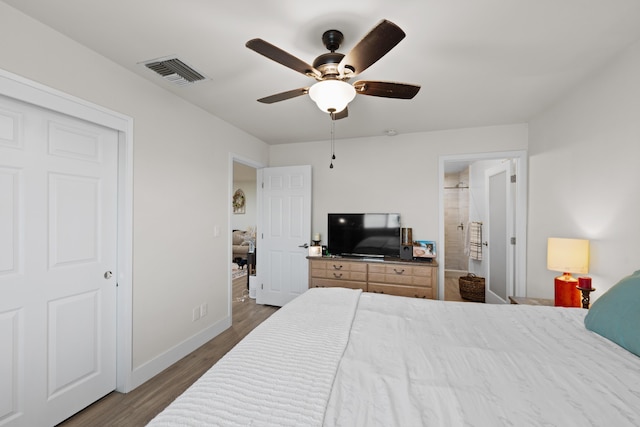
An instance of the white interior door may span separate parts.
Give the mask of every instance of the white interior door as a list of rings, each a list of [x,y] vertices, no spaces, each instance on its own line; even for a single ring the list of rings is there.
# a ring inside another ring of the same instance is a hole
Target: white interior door
[[[48,426],[57,424],[116,388],[116,292],[117,194],[117,133],[118,132],[0,96],[0,265],[0,414],[0,426]]]
[[[486,233],[486,261],[487,265],[485,298],[488,303],[508,303],[508,297],[514,294],[514,255],[511,243],[511,237],[515,236],[514,231],[514,205],[512,201],[511,162],[506,161],[499,166],[489,169],[485,173],[486,205],[487,210]]]
[[[260,304],[282,306],[308,289],[308,251],[307,247],[311,236],[311,165],[301,166],[267,168],[258,170],[258,224],[257,265],[256,269],[258,282],[256,300]]]

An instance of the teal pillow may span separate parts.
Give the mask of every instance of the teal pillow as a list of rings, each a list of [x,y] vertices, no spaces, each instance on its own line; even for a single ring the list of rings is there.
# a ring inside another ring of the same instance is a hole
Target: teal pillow
[[[584,321],[586,328],[616,343],[636,355],[640,356],[640,270],[621,280],[593,303],[586,316]]]

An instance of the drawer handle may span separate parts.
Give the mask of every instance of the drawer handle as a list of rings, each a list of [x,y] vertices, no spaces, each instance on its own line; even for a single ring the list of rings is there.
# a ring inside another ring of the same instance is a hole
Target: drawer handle
[[[426,296],[420,296],[416,294],[414,294],[414,297],[417,298],[421,298],[426,299]]]
[[[341,270],[343,267],[343,265],[336,266],[338,265],[333,264],[333,268],[336,270]]]
[[[338,274],[334,272],[333,274],[335,278],[342,278],[343,274],[341,273]]]
[[[403,274],[405,270],[404,269],[400,270],[398,270],[394,268],[394,272],[399,275]]]

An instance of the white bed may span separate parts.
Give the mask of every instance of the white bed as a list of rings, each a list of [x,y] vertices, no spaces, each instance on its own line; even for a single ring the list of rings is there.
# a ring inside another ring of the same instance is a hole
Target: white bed
[[[310,290],[282,308],[257,328],[151,422],[151,426],[446,426],[640,426],[640,357],[584,327],[586,310],[537,306],[460,303],[404,298],[337,288],[317,288]]]

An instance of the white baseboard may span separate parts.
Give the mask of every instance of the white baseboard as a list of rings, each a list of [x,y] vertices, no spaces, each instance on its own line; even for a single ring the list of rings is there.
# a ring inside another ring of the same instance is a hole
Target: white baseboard
[[[231,316],[228,316],[179,344],[153,359],[138,367],[134,368],[131,374],[130,389],[125,392],[131,391],[161,372],[176,362],[203,345],[223,332],[231,326]]]

